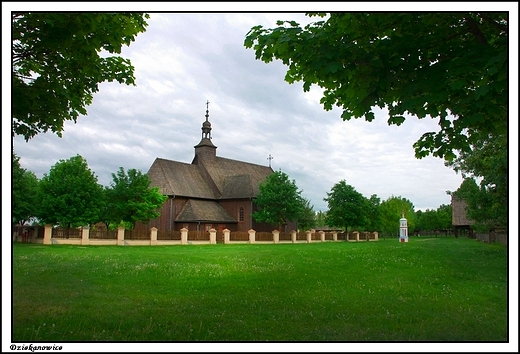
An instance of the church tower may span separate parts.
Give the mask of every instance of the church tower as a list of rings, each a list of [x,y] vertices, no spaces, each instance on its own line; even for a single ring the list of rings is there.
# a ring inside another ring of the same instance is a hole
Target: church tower
[[[211,138],[211,124],[208,119],[209,119],[209,101],[206,102],[207,108],[205,117],[206,119],[202,125],[202,138],[198,145],[195,146],[195,156],[205,160],[215,159],[216,155],[216,151],[217,147],[212,143]]]

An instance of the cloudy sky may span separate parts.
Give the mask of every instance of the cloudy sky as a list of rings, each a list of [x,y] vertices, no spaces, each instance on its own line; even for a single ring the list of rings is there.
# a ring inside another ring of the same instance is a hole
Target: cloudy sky
[[[244,38],[252,26],[274,27],[277,19],[285,19],[305,23],[315,20],[298,13],[155,13],[150,14],[146,32],[138,35],[135,42],[123,49],[122,56],[131,60],[135,68],[136,86],[128,86],[115,83],[101,83],[86,116],[81,116],[76,123],[66,122],[62,139],[52,133],[40,134],[26,143],[22,137],[14,137],[13,145],[23,167],[34,172],[40,179],[56,162],[79,154],[85,158],[101,184],[108,185],[112,180],[111,175],[121,166],[126,169],[135,168],[146,173],[156,157],[191,163],[194,156],[194,146],[201,140],[201,128],[208,100],[213,143],[217,146],[218,156],[264,165],[269,165],[268,155],[272,155],[272,167],[288,174],[316,210],[328,210],[324,199],[335,183],[344,180],[367,198],[374,194],[384,200],[394,195],[410,199],[416,209],[435,209],[441,205],[451,203],[446,191],[455,191],[463,178],[445,165],[442,159],[431,157],[416,160],[412,145],[424,132],[438,131],[437,120],[409,117],[402,126],[388,126],[385,111],[375,110],[376,118],[372,123],[362,120],[342,121],[339,108],[326,112],[319,103],[320,91],[316,86],[308,93],[303,92],[301,83],[289,84],[283,80],[287,68],[278,60],[268,64],[255,59],[254,50],[244,48]]]

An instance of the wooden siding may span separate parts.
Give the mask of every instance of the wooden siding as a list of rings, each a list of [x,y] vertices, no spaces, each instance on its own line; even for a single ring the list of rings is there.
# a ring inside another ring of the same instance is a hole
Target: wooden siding
[[[452,224],[455,226],[467,226],[475,224],[473,221],[468,219],[466,209],[467,205],[465,201],[459,199],[452,196],[451,200],[452,212]]]
[[[251,199],[232,199],[228,200],[222,200],[218,203],[232,216],[237,220],[236,224],[227,225],[230,231],[238,231],[245,232],[249,231],[252,227],[251,222]],[[244,208],[244,221],[238,221],[240,207]]]

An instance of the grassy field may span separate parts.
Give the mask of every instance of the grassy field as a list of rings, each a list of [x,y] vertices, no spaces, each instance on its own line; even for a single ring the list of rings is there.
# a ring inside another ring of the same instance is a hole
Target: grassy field
[[[411,238],[409,243],[398,243],[395,238],[376,242],[257,245],[150,246],[80,246],[17,244],[13,245],[13,342],[136,341],[320,341],[356,342],[361,341],[507,341],[507,247],[496,244],[489,245],[465,238]]]

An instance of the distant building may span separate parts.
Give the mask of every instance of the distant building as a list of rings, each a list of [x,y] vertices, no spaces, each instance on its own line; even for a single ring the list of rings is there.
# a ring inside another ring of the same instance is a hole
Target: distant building
[[[270,174],[274,173],[271,167],[216,156],[216,148],[211,139],[211,124],[209,120],[209,110],[206,109],[206,119],[202,125],[202,139],[195,147],[195,155],[191,163],[185,163],[157,157],[147,173],[151,181],[151,186],[158,187],[160,192],[168,197],[161,210],[161,216],[146,225],[136,223],[136,229],[156,227],[160,230],[179,230],[184,227],[191,231],[206,231],[212,228],[221,231],[226,228],[232,231],[247,231],[254,228],[257,232],[274,230],[276,226],[256,222],[251,215],[256,209],[253,200],[259,193],[259,183],[264,181]],[[297,229],[295,223],[289,223],[283,231],[289,231]]]
[[[474,238],[474,230],[470,227],[474,224],[473,220],[468,219],[466,210],[467,204],[464,200],[457,198],[452,195],[451,197],[452,215],[452,223],[455,237],[458,237],[459,233],[467,233],[467,237]]]

